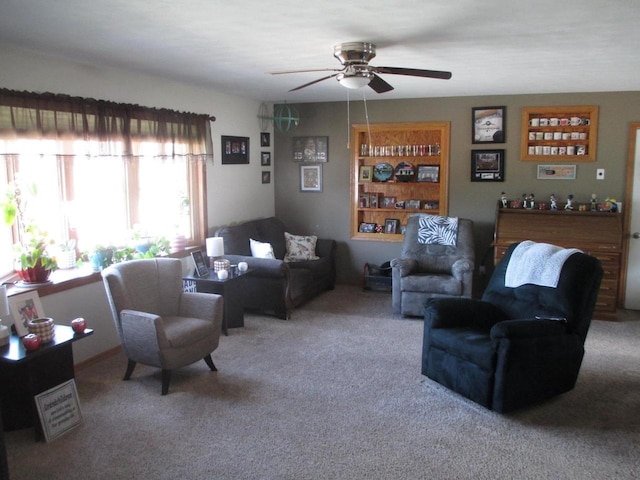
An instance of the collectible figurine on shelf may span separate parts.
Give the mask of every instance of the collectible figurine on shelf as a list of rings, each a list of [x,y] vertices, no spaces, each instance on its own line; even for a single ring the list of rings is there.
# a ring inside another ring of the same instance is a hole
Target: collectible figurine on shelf
[[[573,199],[575,197],[571,194],[569,194],[567,198],[567,202],[564,208],[566,210],[573,210]]]
[[[527,199],[528,201],[527,208],[532,209],[534,208],[535,204],[535,197],[533,193],[530,193]]]
[[[500,199],[502,208],[507,208],[508,202],[508,200],[505,192],[502,192]]]
[[[590,208],[591,211],[597,211],[597,198],[595,193],[591,195]]]
[[[528,207],[527,198],[528,200],[527,194],[522,194],[522,208],[526,208]]]
[[[618,207],[617,200],[614,198],[606,198],[605,201],[605,209],[608,211],[612,212],[616,212],[618,211]]]
[[[550,210],[557,210],[557,200],[555,194],[551,194],[550,199]]]

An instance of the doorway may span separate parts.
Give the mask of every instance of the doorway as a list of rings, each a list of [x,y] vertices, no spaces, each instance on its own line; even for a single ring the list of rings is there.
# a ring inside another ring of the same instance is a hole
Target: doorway
[[[623,307],[627,309],[640,310],[640,122],[632,122],[630,125],[627,170],[627,181],[625,198],[624,219],[625,231],[624,240],[627,252],[626,267],[624,298]]]

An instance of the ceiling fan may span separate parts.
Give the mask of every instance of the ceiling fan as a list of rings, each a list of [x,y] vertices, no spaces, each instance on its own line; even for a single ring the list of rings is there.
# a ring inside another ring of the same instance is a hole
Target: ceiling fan
[[[340,69],[319,69],[270,72],[272,74],[284,74],[323,71],[331,71],[338,72],[307,83],[290,90],[295,91],[334,77],[339,83],[347,88],[354,89],[361,88],[368,85],[377,93],[383,93],[393,90],[392,86],[377,74],[391,74],[412,76],[441,79],[450,79],[452,76],[451,72],[443,71],[392,67],[378,67],[369,65],[369,61],[376,56],[376,47],[373,43],[359,42],[350,42],[334,46],[334,55],[344,67]]]

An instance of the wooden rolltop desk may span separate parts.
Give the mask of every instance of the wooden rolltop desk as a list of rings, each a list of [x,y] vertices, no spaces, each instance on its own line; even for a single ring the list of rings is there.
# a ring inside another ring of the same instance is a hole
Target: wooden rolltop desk
[[[570,210],[543,210],[519,208],[502,208],[498,202],[496,213],[494,239],[494,265],[499,262],[509,245],[525,240],[529,240],[557,245],[566,248],[577,248],[601,261],[604,273],[594,313],[594,319],[607,320],[616,320],[619,296],[623,238],[623,215],[618,212],[598,212]]]

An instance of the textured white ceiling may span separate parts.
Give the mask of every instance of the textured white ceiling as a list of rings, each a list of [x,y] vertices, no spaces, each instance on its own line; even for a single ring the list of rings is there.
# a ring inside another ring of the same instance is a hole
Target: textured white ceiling
[[[640,91],[640,0],[538,0],[533,2],[513,0],[315,0],[236,0],[0,0],[0,42],[90,65],[109,66],[165,77],[265,101],[288,102],[342,101],[347,91],[332,78],[296,92],[287,91],[327,74],[323,72],[270,76],[268,71],[341,67],[332,54],[334,44],[352,41],[367,41],[377,44],[377,55],[371,65],[446,70],[453,72],[451,81],[388,75],[382,77],[396,89],[382,95],[365,88],[368,99],[538,93],[613,91]],[[353,92],[352,98],[361,98],[361,92]]]

